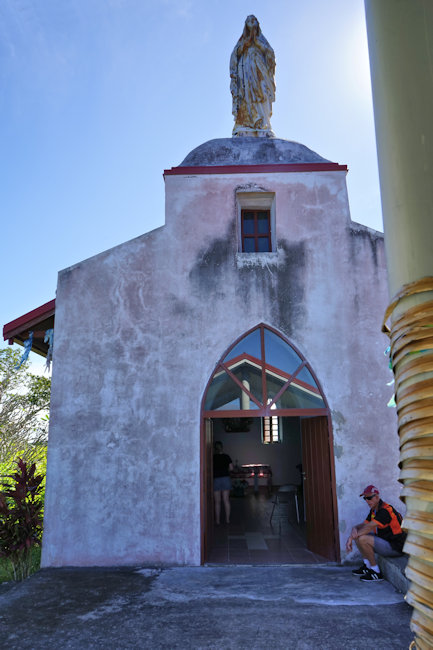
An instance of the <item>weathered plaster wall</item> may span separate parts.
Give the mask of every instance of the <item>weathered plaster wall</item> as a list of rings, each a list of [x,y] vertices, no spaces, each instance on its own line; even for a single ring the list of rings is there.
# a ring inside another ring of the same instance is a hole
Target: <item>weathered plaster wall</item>
[[[329,172],[166,176],[166,226],[60,272],[56,305],[56,330],[43,561],[43,566],[153,563],[200,564],[200,411],[202,394],[218,359],[234,340],[262,321],[285,334],[310,362],[323,388],[333,413],[339,517],[343,540],[351,523],[364,519],[365,507],[357,495],[365,483],[378,483],[387,498],[396,501],[398,449],[393,412],[385,406],[392,390],[385,385],[389,378],[384,351],[388,343],[379,330],[386,303],[385,266],[382,236],[350,221],[344,171]],[[236,190],[276,192],[276,254],[252,256],[238,253]]]

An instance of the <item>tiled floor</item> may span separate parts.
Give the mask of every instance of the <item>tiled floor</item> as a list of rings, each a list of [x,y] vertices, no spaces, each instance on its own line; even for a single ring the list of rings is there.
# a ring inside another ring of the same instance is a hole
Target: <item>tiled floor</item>
[[[207,564],[276,564],[321,563],[328,562],[325,558],[311,552],[306,547],[303,517],[301,510],[301,523],[297,523],[294,501],[280,505],[275,509],[271,523],[270,518],[273,504],[272,499],[264,491],[257,494],[251,493],[247,494],[242,498],[231,498],[231,523],[214,526],[213,546],[207,560]]]

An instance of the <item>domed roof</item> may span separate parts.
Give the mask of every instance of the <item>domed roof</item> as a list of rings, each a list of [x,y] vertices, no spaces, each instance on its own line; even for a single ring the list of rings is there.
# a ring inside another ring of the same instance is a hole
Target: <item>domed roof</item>
[[[242,137],[234,137],[209,140],[191,151],[179,166],[184,167],[217,166],[279,164],[326,163],[330,162],[300,143],[276,138]]]

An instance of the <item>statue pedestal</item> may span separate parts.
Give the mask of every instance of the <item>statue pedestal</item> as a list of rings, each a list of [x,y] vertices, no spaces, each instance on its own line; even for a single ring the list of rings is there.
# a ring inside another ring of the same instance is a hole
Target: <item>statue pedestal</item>
[[[235,126],[233,130],[232,137],[240,137],[244,136],[250,137],[271,138],[275,138],[274,132],[270,129],[256,129],[248,127],[242,126]]]

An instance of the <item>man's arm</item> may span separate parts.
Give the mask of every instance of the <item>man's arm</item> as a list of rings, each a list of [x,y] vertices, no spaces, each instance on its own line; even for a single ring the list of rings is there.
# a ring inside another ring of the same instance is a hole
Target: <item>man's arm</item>
[[[352,551],[352,544],[353,540],[359,537],[359,536],[373,532],[377,528],[377,524],[374,519],[373,521],[365,521],[357,525],[352,528],[351,533],[346,543],[346,549],[348,552]]]

